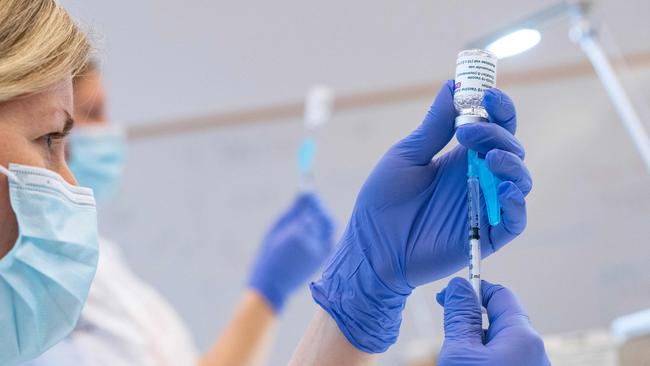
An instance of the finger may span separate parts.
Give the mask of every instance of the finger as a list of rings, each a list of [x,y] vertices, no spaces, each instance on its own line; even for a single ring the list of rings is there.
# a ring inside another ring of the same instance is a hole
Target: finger
[[[290,206],[285,209],[275,220],[273,224],[270,229],[272,231],[276,228],[280,227],[284,227],[291,224],[294,221],[305,211],[312,199],[311,194],[309,193],[300,193],[294,200]]]
[[[302,193],[300,198],[304,207],[303,213],[307,217],[309,221],[314,223],[317,229],[318,237],[324,245],[332,246],[332,238],[335,226],[333,217],[318,195],[312,192]]]
[[[490,328],[500,329],[504,326],[516,324],[518,322],[529,322],[527,313],[513,292],[506,287],[488,282],[483,280],[481,287],[483,306],[486,308],[490,324]]]
[[[323,260],[329,255],[333,247],[333,243],[331,233],[327,227],[318,219],[310,215],[306,215],[296,222],[293,228],[297,239],[294,243],[297,247],[301,247],[309,253],[304,259],[311,258]],[[294,254],[298,259],[300,257],[300,253],[297,248]]]
[[[512,134],[502,127],[493,123],[473,123],[460,126],[456,132],[456,136],[460,144],[469,149],[485,154],[489,151],[494,149],[498,149],[510,152],[515,154],[523,160],[525,156],[525,152],[523,147],[517,139]]]
[[[318,225],[318,237],[320,244],[324,251],[329,252],[333,249],[334,245],[334,232],[335,226],[333,218],[327,214],[321,212],[317,215]]]
[[[452,137],[454,133],[454,121],[457,114],[453,102],[453,81],[449,80],[443,85],[425,118],[419,127],[408,136],[396,144],[395,147],[400,155],[410,160],[417,165],[425,165],[429,163],[435,154],[445,147]]]
[[[298,194],[295,198],[291,206],[287,209],[287,213],[290,213],[296,215],[306,211],[310,210],[310,208],[317,204],[318,200],[316,196],[313,192],[303,191]]]
[[[495,149],[489,151],[486,155],[485,160],[490,171],[498,178],[503,181],[512,181],[525,196],[532,190],[532,179],[528,170],[523,161],[515,154],[503,150]]]
[[[436,296],[438,303],[444,306],[444,328],[446,340],[456,340],[474,343],[482,344],[482,337],[483,333],[482,324],[482,317],[480,308],[476,294],[468,281],[462,278],[456,277],[451,280],[446,288]]]
[[[496,251],[512,240],[523,232],[526,226],[527,222],[526,205],[524,195],[513,182],[505,181],[500,184],[497,190],[498,197],[502,210],[502,219],[499,225],[490,228],[490,242],[492,245],[492,250]]]
[[[296,196],[293,202],[276,220],[270,229],[271,232],[280,228],[285,228],[291,226],[298,226],[303,225],[307,222],[311,223],[317,220],[315,212],[319,200],[313,192],[303,192]]]
[[[485,91],[483,103],[489,116],[490,121],[501,126],[514,135],[517,127],[516,112],[514,104],[510,97],[499,89],[496,88],[492,88]]]

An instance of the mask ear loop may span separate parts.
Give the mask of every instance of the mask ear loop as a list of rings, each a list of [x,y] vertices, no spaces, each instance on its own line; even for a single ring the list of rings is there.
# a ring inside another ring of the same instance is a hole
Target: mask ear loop
[[[6,168],[4,166],[0,165],[0,174],[4,175],[11,181],[20,185],[21,186],[23,186],[23,184],[21,180],[17,177],[15,173],[12,172]]]

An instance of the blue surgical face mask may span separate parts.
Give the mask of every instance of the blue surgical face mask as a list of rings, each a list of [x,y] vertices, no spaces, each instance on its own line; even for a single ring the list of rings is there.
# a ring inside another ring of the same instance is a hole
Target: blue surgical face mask
[[[126,151],[125,135],[123,129],[115,125],[88,127],[75,128],[70,136],[68,165],[76,178],[80,185],[92,188],[96,199],[100,204],[110,199],[117,190],[122,176],[125,163]]]
[[[12,365],[34,358],[58,342],[71,332],[77,321],[96,271],[98,256],[98,238],[95,203],[91,189],[69,185],[60,175],[46,169],[12,164],[8,170],[0,165],[0,174],[8,176],[10,201],[18,222],[19,234],[14,246],[0,261],[0,365]]]

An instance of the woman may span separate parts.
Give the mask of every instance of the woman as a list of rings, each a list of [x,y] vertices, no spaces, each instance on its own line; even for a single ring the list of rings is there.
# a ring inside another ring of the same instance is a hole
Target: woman
[[[1,0],[0,6],[0,160],[2,179],[0,185],[0,264],[0,365],[13,364],[33,358],[66,336],[75,325],[96,269],[98,253],[95,205],[91,190],[74,186],[76,182],[66,163],[66,137],[73,125],[73,115],[84,128],[72,146],[72,161],[84,180],[90,176],[75,154],[81,152],[88,168],[94,165],[92,152],[104,134],[100,125],[106,121],[101,112],[83,110],[83,85],[77,85],[76,95],[82,103],[73,105],[73,78],[85,64],[89,48],[86,38],[64,11],[52,0],[9,1]],[[87,356],[105,356],[101,361],[135,364],[191,364],[199,359],[184,328],[171,309],[151,288],[137,279],[124,264],[116,247],[108,242],[102,244],[102,265],[88,305],[75,335],[51,352],[58,364],[79,364],[87,361]],[[315,196],[307,195],[298,198],[293,206],[269,232],[253,269],[247,290],[236,315],[219,342],[201,361],[208,365],[244,363],[252,357],[290,293],[318,267],[331,248],[332,223]],[[94,82],[92,69],[87,69],[84,77],[75,79],[77,84]],[[95,136],[94,144],[83,145],[84,133]],[[102,185],[91,180],[101,198],[105,196]],[[289,256],[299,259],[299,264],[284,261]]]
[[[65,337],[75,325],[95,273],[98,255],[96,213],[92,190],[78,187],[65,161],[65,138],[74,124],[72,117],[73,109],[72,78],[86,61],[89,46],[84,35],[65,12],[53,1],[1,0],[0,6],[0,257],[0,365],[11,365],[34,357]]]

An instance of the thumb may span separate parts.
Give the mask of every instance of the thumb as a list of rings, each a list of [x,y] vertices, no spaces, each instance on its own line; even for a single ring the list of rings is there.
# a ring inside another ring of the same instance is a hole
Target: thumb
[[[448,80],[442,87],[425,118],[419,127],[409,135],[398,143],[395,148],[400,155],[418,165],[425,165],[429,163],[436,153],[446,146],[453,136],[454,132],[454,121],[457,114],[453,102],[453,96],[454,84],[453,80]]]
[[[478,299],[468,280],[457,277],[452,279],[444,290],[436,296],[438,303],[444,307],[444,323],[445,339],[470,343],[482,344],[483,329],[482,328],[482,317]]]
[[[483,303],[486,308],[490,324],[490,333],[497,333],[506,328],[516,325],[530,326],[530,322],[527,314],[525,310],[514,293],[509,289],[500,285],[491,283],[486,281],[482,281],[482,293]]]

